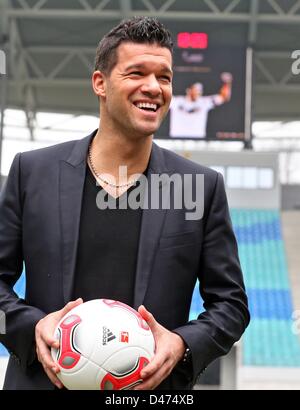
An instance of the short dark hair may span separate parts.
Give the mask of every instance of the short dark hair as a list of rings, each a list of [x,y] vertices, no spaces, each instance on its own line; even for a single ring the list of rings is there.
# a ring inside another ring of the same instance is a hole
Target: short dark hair
[[[173,44],[170,32],[156,18],[144,17],[136,17],[123,21],[104,36],[100,42],[97,49],[95,63],[95,71],[99,70],[105,74],[110,74],[111,71],[117,63],[117,47],[123,42],[145,43],[158,45],[169,49],[172,54],[173,50]]]

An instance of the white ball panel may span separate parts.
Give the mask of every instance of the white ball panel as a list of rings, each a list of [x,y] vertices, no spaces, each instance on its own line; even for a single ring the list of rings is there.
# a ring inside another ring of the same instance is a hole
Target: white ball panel
[[[100,384],[102,379],[107,373],[105,370],[101,369],[96,365],[90,361],[86,361],[86,365],[80,369],[75,372],[69,373],[62,372],[58,374],[59,378],[67,389],[72,390],[100,390]]]
[[[112,355],[103,363],[102,368],[111,373],[115,375],[120,376],[124,375],[125,373],[129,373],[135,368],[138,361],[140,357],[144,357],[150,361],[151,357],[148,352],[141,348],[134,346],[136,347],[128,347],[125,349],[120,350]]]

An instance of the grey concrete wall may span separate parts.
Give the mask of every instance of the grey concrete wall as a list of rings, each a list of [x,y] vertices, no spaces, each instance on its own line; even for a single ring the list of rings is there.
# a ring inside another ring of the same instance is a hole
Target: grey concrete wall
[[[245,167],[270,168],[274,171],[274,185],[272,189],[233,189],[226,187],[229,205],[232,207],[247,208],[254,208],[277,209],[281,209],[281,189],[279,179],[279,174],[278,153],[266,153],[249,151],[233,152],[201,151],[192,151],[190,152],[177,152],[180,154],[197,163],[207,166],[221,166],[226,168],[230,166]]]
[[[282,188],[282,209],[285,210],[300,210],[300,185],[283,185]]]
[[[300,255],[299,251],[300,235],[300,211],[292,210],[294,211],[283,211],[281,215],[282,221],[282,225],[283,235],[286,251],[291,287],[293,298],[294,309],[298,310],[300,313]]]

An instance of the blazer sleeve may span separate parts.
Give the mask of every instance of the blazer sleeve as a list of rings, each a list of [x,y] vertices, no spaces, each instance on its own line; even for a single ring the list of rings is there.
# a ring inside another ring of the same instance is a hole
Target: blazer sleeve
[[[200,291],[204,304],[205,311],[195,320],[191,321],[186,325],[173,330],[182,337],[190,349],[192,354],[193,380],[195,380],[213,360],[229,352],[234,343],[240,339],[249,322],[250,318],[242,273],[239,261],[237,245],[231,222],[222,175],[218,174],[214,191],[205,223],[202,254],[198,276],[200,285]]]
[[[34,339],[35,325],[41,318],[45,316],[45,313],[35,307],[27,305],[25,301],[19,298],[13,290],[14,285],[21,275],[23,268],[22,239],[22,203],[20,181],[20,170],[21,154],[17,154],[12,164],[10,172],[6,182],[0,194],[0,310],[1,316],[5,321],[4,331],[0,335],[0,340],[19,364],[25,369],[32,360],[34,356]]]

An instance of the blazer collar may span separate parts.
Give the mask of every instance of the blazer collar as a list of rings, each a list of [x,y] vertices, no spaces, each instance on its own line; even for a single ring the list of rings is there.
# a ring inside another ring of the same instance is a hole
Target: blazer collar
[[[88,148],[92,140],[95,136],[98,130],[97,129],[86,137],[76,142],[76,143],[67,160],[69,164],[75,167],[79,165],[84,161],[86,161],[86,159]],[[149,162],[149,171],[152,173],[156,173],[158,174],[171,172],[168,168],[165,160],[164,153],[163,149],[159,147],[156,143],[153,142]]]
[[[90,134],[86,137],[77,141],[66,162],[75,167],[79,166],[81,163],[86,161],[87,154],[89,145],[96,134],[98,130],[95,130]]]
[[[159,174],[171,172],[168,168],[166,163],[163,149],[159,147],[156,143],[152,142],[152,148],[149,163],[149,172],[151,173],[155,173]]]

